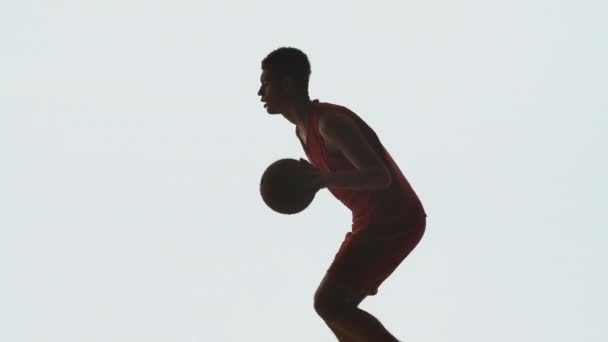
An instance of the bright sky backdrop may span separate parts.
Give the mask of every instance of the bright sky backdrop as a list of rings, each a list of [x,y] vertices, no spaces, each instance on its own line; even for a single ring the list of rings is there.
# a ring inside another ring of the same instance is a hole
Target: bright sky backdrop
[[[363,307],[379,317],[397,336],[408,341],[507,342],[607,342],[608,234],[608,95],[608,2],[600,0],[426,1],[146,1],[140,0],[68,1],[21,0],[0,3],[0,341],[16,342],[128,342],[335,341],[313,309],[313,294],[350,224],[350,214],[324,190],[307,210],[296,216],[277,215],[264,206],[257,189],[263,169],[276,158],[304,156],[290,123],[280,117],[266,115],[257,96],[261,59],[274,48],[287,45],[304,49],[312,63],[311,96],[347,106],[368,121],[397,160],[424,203],[429,216],[426,237],[401,267]]]

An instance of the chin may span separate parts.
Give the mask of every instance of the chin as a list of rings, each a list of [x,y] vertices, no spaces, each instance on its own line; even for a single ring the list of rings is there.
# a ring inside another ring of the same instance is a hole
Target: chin
[[[267,107],[266,110],[269,115],[273,115],[280,114],[280,112],[276,110],[270,109],[272,108]]]

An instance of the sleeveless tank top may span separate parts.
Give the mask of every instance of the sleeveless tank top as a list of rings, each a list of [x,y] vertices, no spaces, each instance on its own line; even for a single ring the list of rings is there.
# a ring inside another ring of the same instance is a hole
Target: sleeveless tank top
[[[319,133],[318,126],[319,114],[326,111],[339,112],[352,118],[357,124],[372,147],[381,157],[389,169],[392,177],[391,185],[387,189],[373,190],[357,190],[333,188],[327,189],[352,212],[352,230],[356,231],[372,224],[407,224],[426,216],[425,211],[418,197],[402,172],[387,150],[383,146],[376,134],[359,116],[345,107],[328,103],[324,103],[314,100],[307,121],[306,143],[304,144],[298,135],[296,126],[296,133],[311,164],[317,167],[325,173],[332,173],[356,170],[354,166],[344,157],[329,154]]]

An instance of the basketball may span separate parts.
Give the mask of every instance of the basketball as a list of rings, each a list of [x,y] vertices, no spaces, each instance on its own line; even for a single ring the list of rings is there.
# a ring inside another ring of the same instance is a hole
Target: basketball
[[[260,187],[261,196],[266,205],[275,211],[284,214],[295,214],[305,209],[311,203],[317,192],[308,185],[310,176],[308,172],[307,167],[303,162],[293,159],[285,158],[276,161],[267,167],[261,178]]]

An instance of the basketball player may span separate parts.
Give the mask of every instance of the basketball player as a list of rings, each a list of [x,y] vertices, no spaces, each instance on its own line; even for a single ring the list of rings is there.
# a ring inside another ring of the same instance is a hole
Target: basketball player
[[[343,106],[311,100],[308,93],[309,76],[311,72],[308,58],[302,51],[289,47],[283,47],[271,52],[262,62],[261,86],[258,93],[268,113],[281,115],[295,125],[295,131],[310,162],[300,160],[310,173],[310,185],[315,191],[325,187],[352,212],[352,224],[314,296],[314,309],[340,341],[363,341],[380,342],[397,340],[375,317],[357,306],[368,296],[376,294],[379,286],[397,267],[419,242],[425,230],[426,214],[419,199],[397,165],[371,128],[357,115]]]

